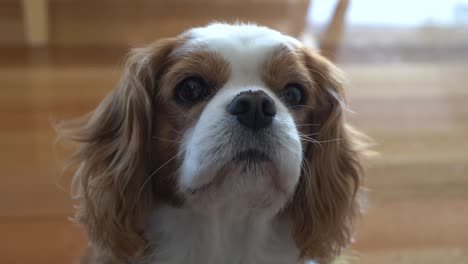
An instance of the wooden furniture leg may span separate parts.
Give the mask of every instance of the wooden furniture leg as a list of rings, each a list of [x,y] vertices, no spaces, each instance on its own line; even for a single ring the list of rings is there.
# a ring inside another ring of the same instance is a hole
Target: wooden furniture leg
[[[24,29],[27,44],[30,46],[44,46],[48,44],[48,0],[22,0],[23,17]]]
[[[320,44],[320,48],[328,58],[334,61],[336,58],[339,46],[342,41],[343,34],[346,14],[348,8],[351,0],[339,0],[335,7],[335,9],[331,19],[322,36]]]

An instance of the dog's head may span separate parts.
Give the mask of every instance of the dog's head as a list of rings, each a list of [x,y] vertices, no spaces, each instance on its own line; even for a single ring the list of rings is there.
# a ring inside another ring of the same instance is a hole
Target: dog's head
[[[175,38],[162,40],[142,49],[135,50],[129,55],[121,81],[92,114],[81,120],[65,124],[61,133],[82,144],[74,156],[80,165],[74,177],[80,203],[78,218],[86,227],[92,243],[123,257],[144,249],[143,227],[150,212],[162,205],[191,207],[195,210],[237,210],[240,214],[253,209],[275,217],[289,217],[292,227],[292,236],[302,256],[324,260],[334,255],[350,241],[352,222],[358,210],[356,198],[360,182],[360,166],[353,132],[344,122],[343,113],[345,105],[339,71],[325,58],[301,45],[297,40],[270,29],[253,25],[212,24],[206,27],[192,29]]]

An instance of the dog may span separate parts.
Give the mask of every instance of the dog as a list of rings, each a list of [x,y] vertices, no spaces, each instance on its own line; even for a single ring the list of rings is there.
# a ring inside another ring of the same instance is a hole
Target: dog
[[[362,176],[360,134],[345,122],[346,106],[341,73],[331,62],[296,39],[269,28],[250,24],[231,24],[215,23],[204,27],[193,28],[176,37],[160,40],[146,47],[133,50],[128,56],[120,82],[93,112],[82,118],[64,123],[59,127],[62,137],[80,143],[71,160],[77,165],[73,180],[77,202],[76,220],[84,226],[89,240],[89,247],[82,263],[174,264],[179,263],[329,263],[352,241],[354,221],[360,212],[360,191]]]

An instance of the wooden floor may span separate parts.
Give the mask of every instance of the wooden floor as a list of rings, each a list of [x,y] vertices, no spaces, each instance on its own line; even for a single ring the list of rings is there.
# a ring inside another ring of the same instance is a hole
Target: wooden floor
[[[351,107],[357,113],[350,116],[351,122],[367,133],[377,141],[376,149],[382,156],[369,162],[367,185],[369,189],[370,205],[357,230],[356,244],[347,253],[354,263],[375,264],[406,263],[437,264],[441,263],[468,264],[468,61],[459,61],[455,55],[451,59],[437,60],[429,47],[418,59],[407,57],[397,61],[380,58],[376,60],[364,50],[360,50],[362,57],[347,53],[343,54],[339,65],[348,75],[350,82],[348,89]],[[71,263],[86,243],[80,229],[68,220],[73,211],[67,191],[68,181],[60,178],[62,154],[54,146],[54,132],[50,125],[56,120],[71,117],[91,110],[113,86],[119,76],[121,49],[114,52],[97,48],[73,49],[26,50],[21,48],[0,48],[0,57],[8,59],[0,63],[0,178],[0,263]],[[437,52],[453,53],[450,49]],[[374,47],[371,51],[378,53],[379,49]],[[394,54],[400,54],[396,48]]]

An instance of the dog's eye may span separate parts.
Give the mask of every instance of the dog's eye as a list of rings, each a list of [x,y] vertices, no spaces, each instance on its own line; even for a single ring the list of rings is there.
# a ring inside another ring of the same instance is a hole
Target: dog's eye
[[[208,86],[205,80],[198,77],[190,77],[185,79],[176,86],[176,99],[181,103],[186,104],[190,104],[195,103],[203,99],[208,95]]]
[[[286,104],[291,107],[298,106],[304,103],[304,96],[303,89],[299,84],[291,83],[285,86],[282,92],[282,97]]]

